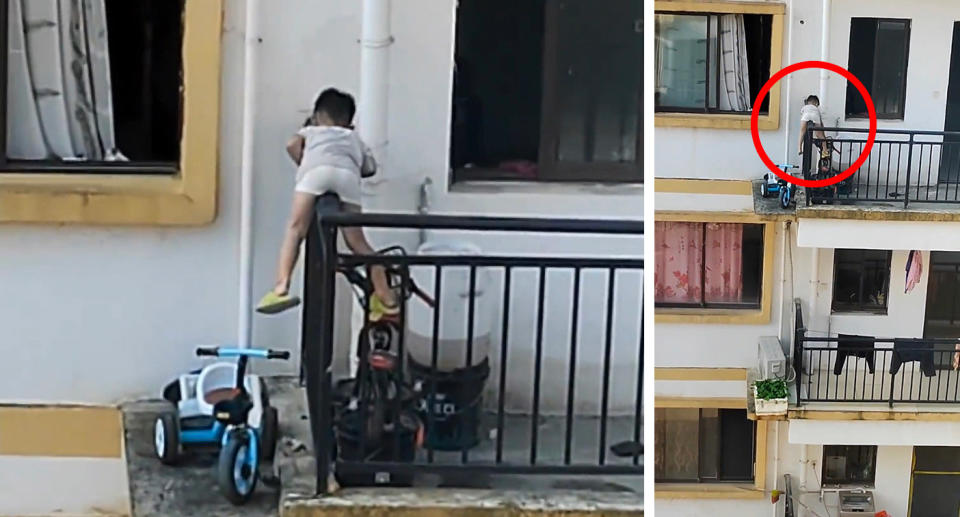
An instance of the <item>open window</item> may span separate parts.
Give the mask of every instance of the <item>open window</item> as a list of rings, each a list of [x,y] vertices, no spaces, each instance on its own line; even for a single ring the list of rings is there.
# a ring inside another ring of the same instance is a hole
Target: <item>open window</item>
[[[643,51],[642,2],[631,0],[460,0],[458,4],[450,154],[453,181],[502,180],[552,181],[642,182],[642,89]]]
[[[885,250],[836,249],[834,253],[834,271],[832,312],[863,312],[886,313],[891,263],[891,251]]]
[[[877,446],[855,446],[825,445],[823,449],[823,470],[822,477],[824,486],[838,486],[851,485],[866,486],[873,485],[875,477],[877,450]]]
[[[760,307],[763,277],[764,229],[762,224],[686,222],[667,222],[657,221],[655,225],[655,303],[656,307],[746,309],[756,309]]]
[[[747,419],[746,409],[695,408],[656,408],[655,413],[655,481],[663,483],[753,482],[756,453],[756,423]]]
[[[180,157],[183,25],[185,0],[87,0],[83,2],[40,2],[28,0],[0,0],[0,8],[5,9],[7,31],[2,39],[6,89],[0,89],[0,113],[5,131],[0,143],[0,170],[23,172],[48,172],[176,174]]]
[[[906,84],[911,20],[904,19],[852,18],[851,22],[848,65],[850,70],[864,85],[874,102],[877,118],[884,119],[904,119]],[[868,114],[865,101],[860,92],[848,81],[846,97],[846,117],[851,118],[867,118]]]

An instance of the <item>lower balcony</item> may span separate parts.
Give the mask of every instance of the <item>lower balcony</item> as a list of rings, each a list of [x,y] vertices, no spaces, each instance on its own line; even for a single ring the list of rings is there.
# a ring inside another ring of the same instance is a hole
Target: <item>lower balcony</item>
[[[794,365],[796,371],[795,386],[797,401],[801,406],[811,403],[826,404],[887,404],[890,408],[931,410],[940,405],[938,411],[960,411],[960,345],[957,340],[943,339],[912,339],[846,335],[834,337],[809,337],[800,332],[797,337]]]

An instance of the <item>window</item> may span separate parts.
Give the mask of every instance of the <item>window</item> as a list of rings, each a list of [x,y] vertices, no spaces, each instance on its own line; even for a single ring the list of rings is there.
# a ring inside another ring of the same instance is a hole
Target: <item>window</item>
[[[756,96],[770,76],[771,44],[773,15],[698,13],[658,13],[655,22],[656,37],[655,60],[656,79],[655,100],[656,110],[666,112],[723,113],[750,113]],[[769,105],[769,95],[760,110],[766,112]]]
[[[887,119],[904,119],[905,95],[911,21],[901,19],[853,18],[851,22],[848,68],[863,84],[873,99],[878,118]],[[868,117],[865,101],[855,87],[847,82],[846,114],[848,118],[864,118]]]
[[[635,0],[462,0],[458,3],[451,136],[451,166],[454,181],[483,180],[642,182],[642,83],[643,57],[642,2]]]
[[[219,94],[223,1],[147,0],[136,2],[120,0],[86,0],[82,2],[39,2],[20,0],[0,0],[1,45],[0,76],[6,76],[0,95],[0,169],[0,222],[154,225],[200,225],[210,223],[216,216],[220,106]]]
[[[660,482],[752,482],[754,478],[754,465],[756,449],[756,424],[748,419],[745,409],[694,408],[656,408],[655,413],[655,481]]]
[[[891,252],[887,250],[866,250],[836,249],[835,260],[832,311],[837,312],[886,312],[890,270]]]
[[[660,307],[685,307],[755,309],[760,307],[763,273],[763,224],[680,222],[659,222],[655,223],[655,304]]]
[[[26,2],[19,0],[2,0],[8,10],[8,27],[6,71],[8,79],[2,114],[7,120],[5,138],[1,139],[0,168],[18,171],[72,171],[176,173],[179,156],[182,22],[184,0],[151,0],[132,2],[125,0],[88,0],[84,2],[63,2],[52,7],[46,2]]]
[[[829,486],[854,485],[872,485],[875,479],[877,446],[849,446],[825,445],[823,452],[823,484]]]

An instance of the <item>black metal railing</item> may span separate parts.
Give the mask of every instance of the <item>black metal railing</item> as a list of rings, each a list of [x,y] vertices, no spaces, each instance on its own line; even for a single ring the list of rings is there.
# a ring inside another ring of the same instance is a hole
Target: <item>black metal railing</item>
[[[856,403],[875,402],[887,403],[891,407],[898,403],[921,404],[960,404],[960,350],[957,339],[882,338],[867,336],[842,335],[838,337],[808,337],[801,329],[795,347],[795,363],[798,373],[796,381],[799,402],[852,402]]]
[[[641,407],[643,378],[642,255],[643,222],[631,221],[469,217],[340,213],[320,216],[308,238],[304,292],[303,361],[317,470],[317,490],[323,494],[332,466],[339,478],[359,479],[358,483],[405,483],[418,474],[432,474],[451,479],[498,473],[642,475]],[[531,242],[549,242],[550,235],[576,234],[589,241],[603,235],[629,250],[619,256],[487,255],[474,253],[345,255],[334,252],[338,230],[352,227],[449,232],[501,240],[520,237],[528,249]],[[369,315],[369,273],[375,266],[386,266],[393,286],[404,300],[391,332],[383,332],[383,321],[361,329],[357,378],[334,380],[330,368],[335,347],[350,346],[335,339],[334,322],[336,315],[334,277],[343,273],[357,287]],[[444,384],[484,375],[492,372],[481,391],[489,401],[472,414],[471,400],[447,411],[450,393],[440,393]],[[461,418],[460,441],[438,445],[439,420],[449,415]],[[465,304],[456,320],[465,326],[465,334],[456,343],[441,335],[454,318],[441,319],[450,304]],[[441,355],[465,348],[454,374],[439,364]],[[414,451],[402,429],[418,427],[420,448]],[[457,291],[447,276],[455,274],[470,287]],[[481,341],[487,346],[489,360],[479,361]],[[420,290],[422,301],[410,295]]]
[[[852,176],[833,186],[807,189],[807,204],[824,204],[867,202],[902,203],[905,208],[910,202],[933,203],[960,203],[960,132],[891,130],[880,129],[865,162]],[[816,180],[836,177],[855,163],[866,147],[869,130],[858,128],[809,128],[804,136],[802,170],[805,179]],[[821,131],[837,135],[824,139],[816,138],[815,133]]]

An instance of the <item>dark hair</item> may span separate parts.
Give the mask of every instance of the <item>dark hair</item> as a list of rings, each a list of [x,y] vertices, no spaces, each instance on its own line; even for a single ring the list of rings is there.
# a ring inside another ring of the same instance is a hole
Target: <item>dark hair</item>
[[[809,95],[805,100],[805,104],[810,104],[810,103],[815,101],[815,102],[819,103],[819,98],[815,95]]]
[[[314,105],[314,113],[325,113],[333,122],[339,125],[346,126],[350,125],[356,112],[356,105],[352,96],[348,94],[332,88],[328,88],[321,93],[317,98]]]

